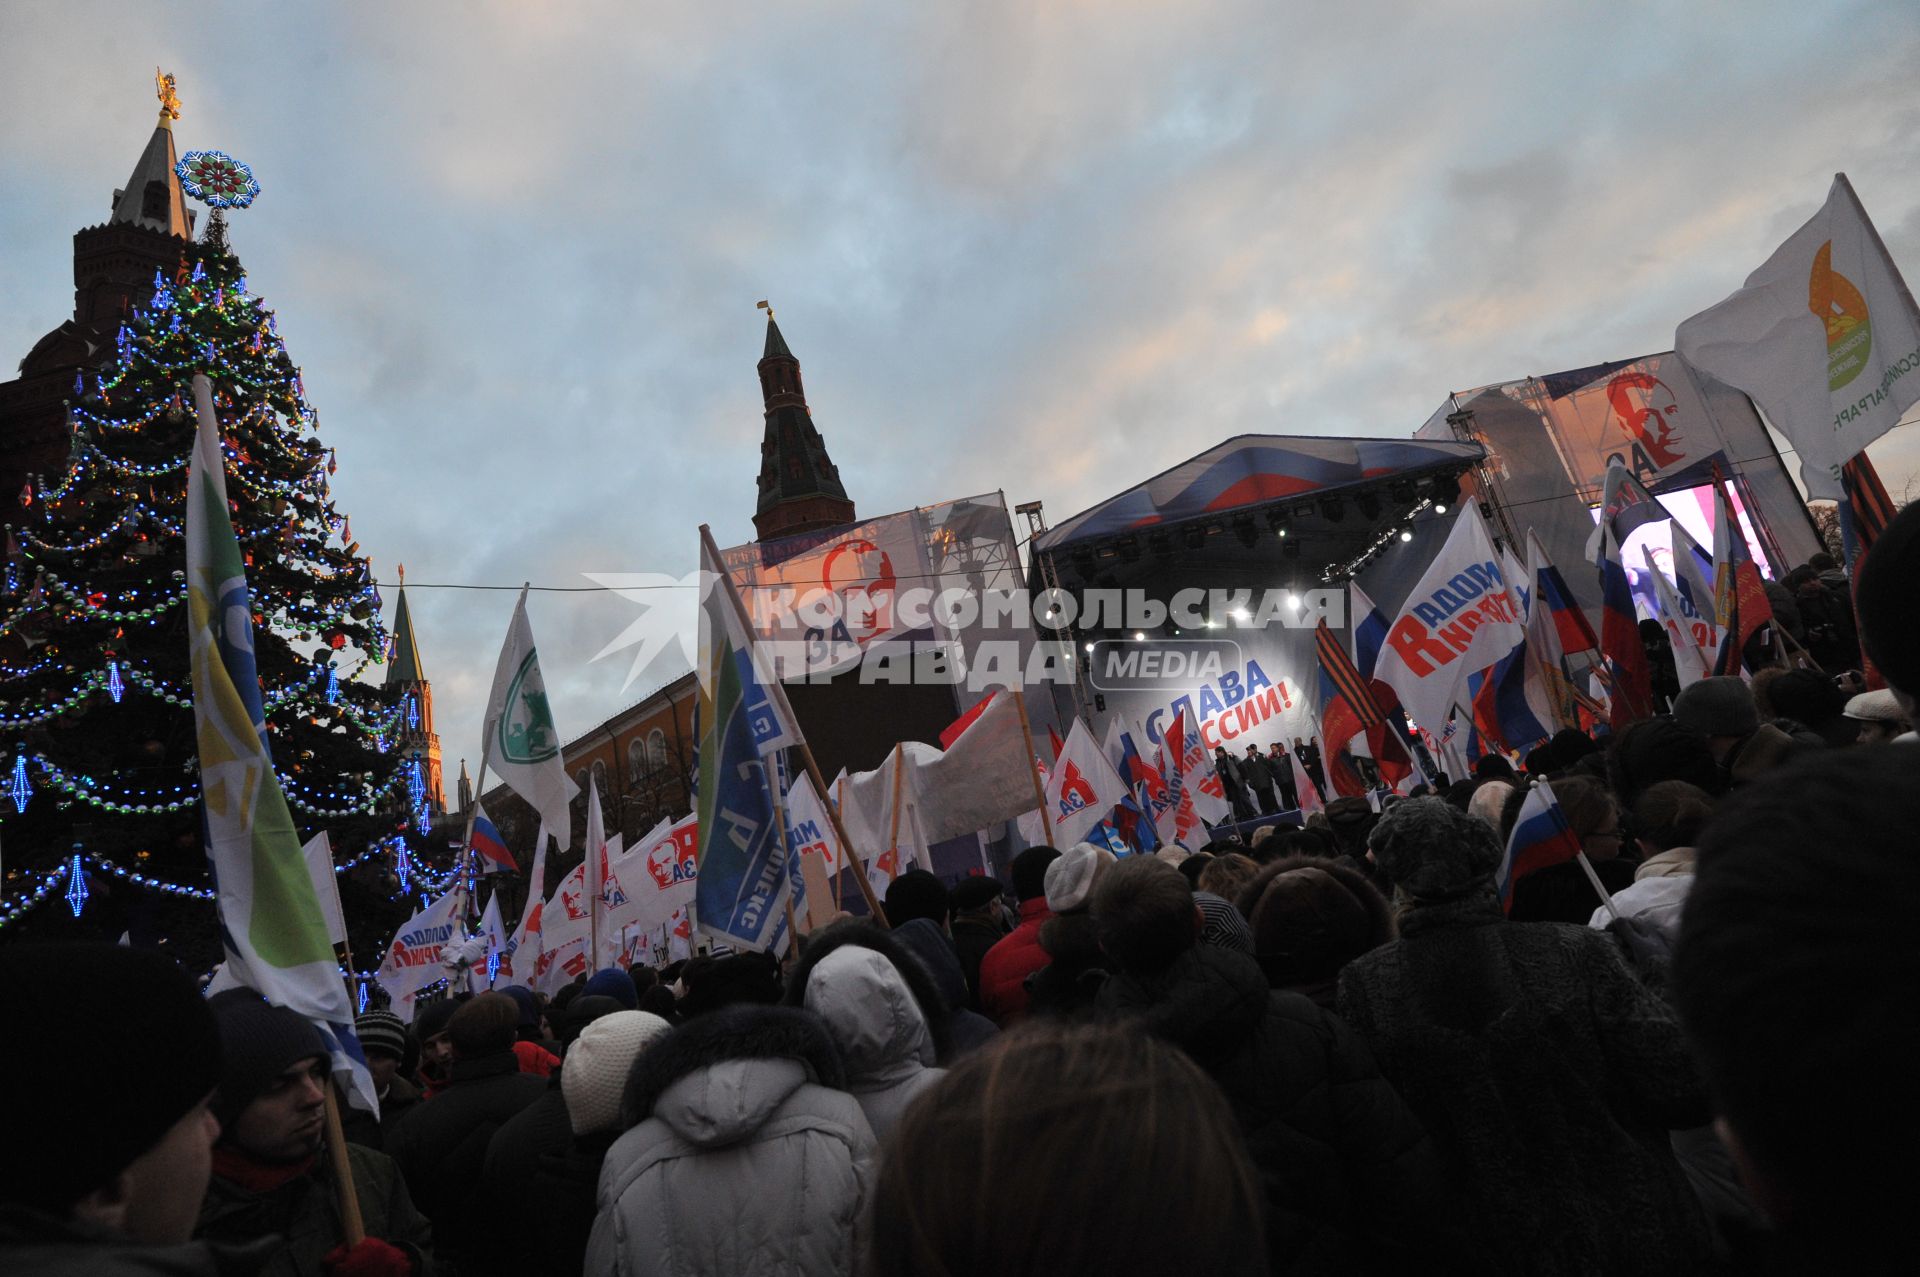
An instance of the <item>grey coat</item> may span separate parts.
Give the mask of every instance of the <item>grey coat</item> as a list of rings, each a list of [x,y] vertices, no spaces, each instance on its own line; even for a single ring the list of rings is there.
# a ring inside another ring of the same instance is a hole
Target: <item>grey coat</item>
[[[871,1179],[876,1142],[858,1103],[841,1089],[845,1075],[836,1049],[811,1014],[783,1008],[731,1007],[694,1018],[640,1057],[628,1086],[625,1109],[628,1119],[642,1119],[615,1142],[604,1159],[597,1189],[598,1212],[587,1248],[586,1273],[745,1277],[776,1274],[844,1274],[852,1271],[857,1223]]]

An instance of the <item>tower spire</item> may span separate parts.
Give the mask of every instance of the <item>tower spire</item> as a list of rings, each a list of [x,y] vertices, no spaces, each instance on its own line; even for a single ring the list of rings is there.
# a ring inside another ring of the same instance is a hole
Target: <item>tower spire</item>
[[[769,313],[764,353],[757,366],[766,410],[755,524],[758,538],[765,540],[854,523],[857,514],[806,404],[799,362],[791,352],[766,300],[757,305]]]
[[[423,670],[404,585],[403,567],[392,625],[393,653],[385,679],[385,687],[397,693],[394,701],[400,715],[395,744],[404,757],[417,757],[421,763],[431,808],[436,812],[445,810],[440,740],[434,728],[432,687]]]
[[[156,70],[156,95],[161,103],[158,122],[125,187],[115,192],[111,223],[133,224],[190,240],[193,227],[176,170],[177,160],[171,124],[181,114],[174,75]]]

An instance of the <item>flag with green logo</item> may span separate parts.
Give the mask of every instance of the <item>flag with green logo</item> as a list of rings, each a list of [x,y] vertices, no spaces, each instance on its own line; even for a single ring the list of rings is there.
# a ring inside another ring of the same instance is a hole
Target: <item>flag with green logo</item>
[[[561,851],[570,847],[570,803],[579,788],[566,774],[559,736],[549,704],[526,611],[527,590],[523,587],[497,665],[486,714],[482,757],[490,768],[537,811]]]
[[[190,665],[203,805],[203,837],[213,875],[228,976],[311,1021],[326,1041],[334,1072],[349,1081],[355,1103],[377,1113],[377,1094],[353,1029],[355,1016],[305,854],[267,748],[262,697],[255,664],[252,614],[243,558],[230,522],[221,434],[207,377],[197,374],[191,383],[199,422],[188,484],[186,526]]]

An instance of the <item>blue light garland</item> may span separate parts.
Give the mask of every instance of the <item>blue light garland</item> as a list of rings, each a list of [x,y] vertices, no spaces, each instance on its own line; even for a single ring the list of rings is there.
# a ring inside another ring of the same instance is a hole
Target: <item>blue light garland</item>
[[[75,852],[71,857],[68,874],[69,882],[66,897],[74,917],[78,918],[82,912],[89,894],[85,881],[81,853]]]

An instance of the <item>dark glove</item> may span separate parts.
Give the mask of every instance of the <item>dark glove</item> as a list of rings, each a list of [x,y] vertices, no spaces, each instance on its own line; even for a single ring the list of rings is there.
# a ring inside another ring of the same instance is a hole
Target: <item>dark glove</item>
[[[412,1277],[414,1265],[407,1253],[398,1247],[377,1238],[368,1237],[350,1249],[342,1244],[323,1256],[322,1263],[329,1277]]]

